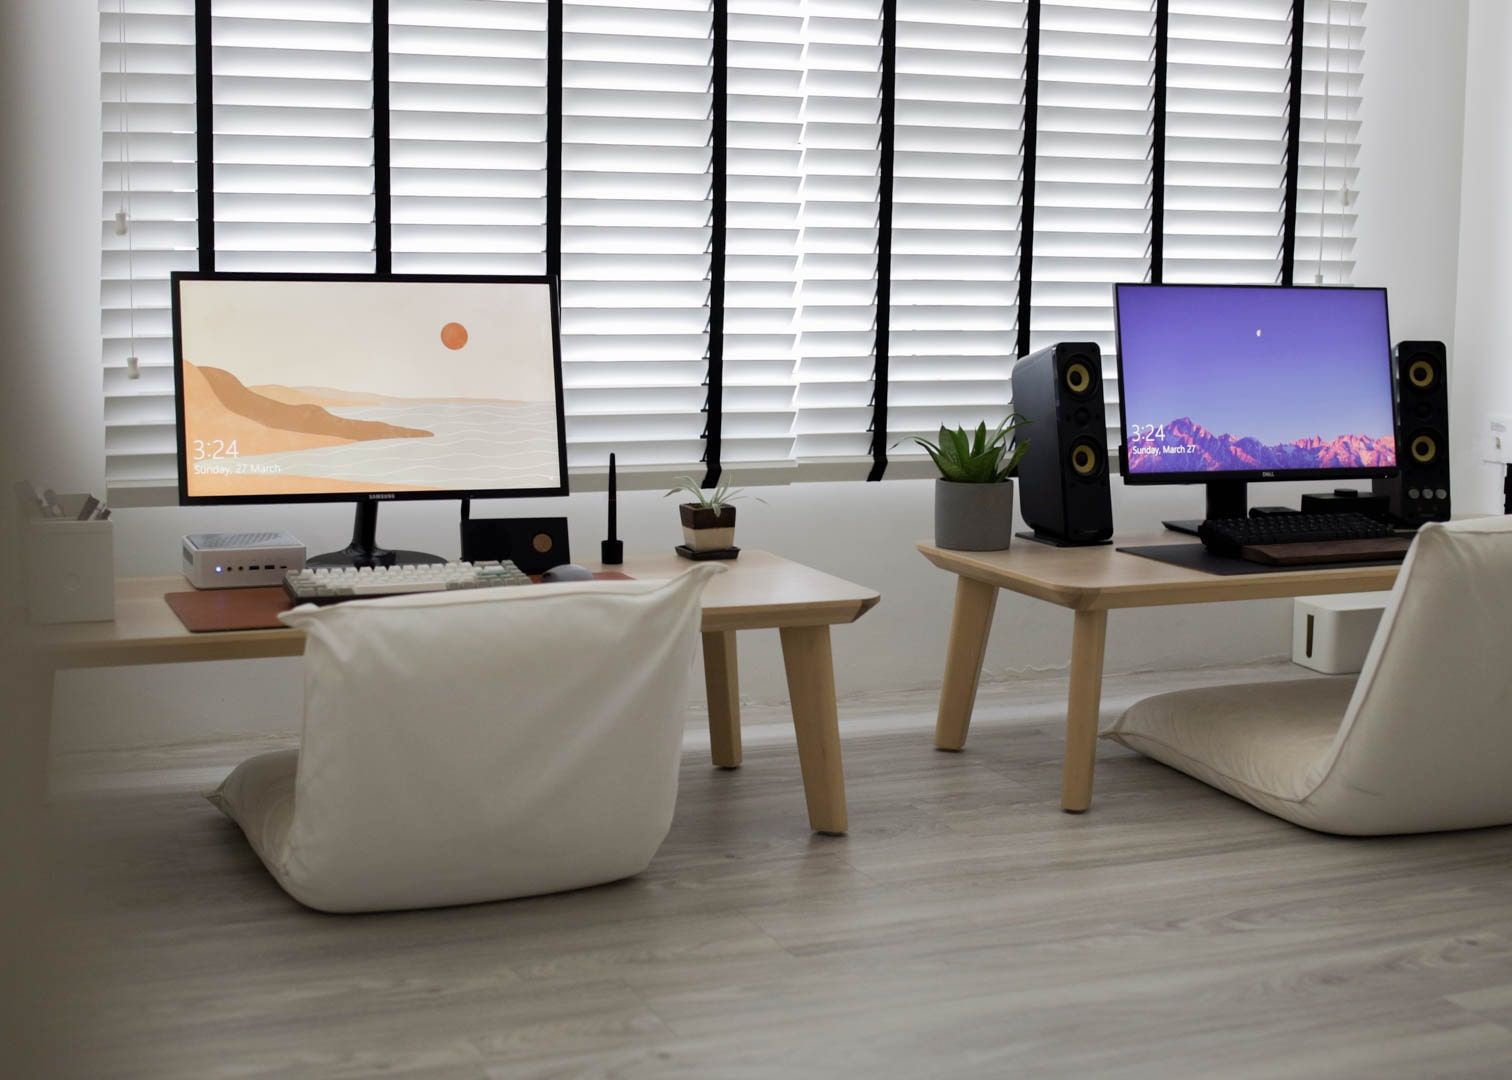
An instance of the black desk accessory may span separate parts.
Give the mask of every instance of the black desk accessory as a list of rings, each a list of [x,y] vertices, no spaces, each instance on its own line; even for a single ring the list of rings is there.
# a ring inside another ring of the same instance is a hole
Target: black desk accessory
[[[1349,563],[1318,564],[1305,566],[1264,564],[1210,553],[1201,543],[1166,543],[1168,544],[1117,547],[1117,551],[1189,569],[1220,576],[1236,576],[1288,572],[1293,573],[1321,570],[1388,565],[1401,562],[1400,558],[1386,559],[1375,559]]]
[[[553,567],[571,562],[568,523],[566,517],[550,517],[471,519],[469,515],[460,522],[462,560],[469,562],[511,561],[526,574],[539,574]]]
[[[1281,506],[1261,506],[1249,508],[1249,517],[1261,517],[1284,516],[1300,513],[1297,509]]]
[[[1053,547],[1070,547],[1103,546],[1111,545],[1114,541],[1110,538],[1102,540],[1084,541],[1070,541],[1046,534],[1040,534],[1027,530],[1016,531],[1014,535],[1020,538]]]
[[[1353,512],[1384,522],[1389,521],[1390,503],[1388,496],[1349,489],[1338,489],[1329,493],[1304,494],[1301,499],[1301,508],[1303,513],[1330,513]]]
[[[681,557],[694,561],[732,560],[737,558],[740,552],[738,547],[725,548],[696,551],[686,545],[680,544],[675,547],[676,553]]]
[[[617,537],[617,484],[616,455],[612,452],[609,458],[607,512],[607,538],[601,542],[601,562],[605,565],[619,565],[623,563],[623,544]]]

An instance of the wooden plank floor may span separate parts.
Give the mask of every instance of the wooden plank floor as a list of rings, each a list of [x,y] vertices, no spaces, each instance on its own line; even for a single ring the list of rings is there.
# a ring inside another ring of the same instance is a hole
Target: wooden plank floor
[[[1512,828],[1406,839],[1333,839],[1291,827],[1113,745],[1100,747],[1097,801],[1088,816],[1059,814],[1059,682],[985,688],[966,753],[931,750],[932,700],[921,694],[843,710],[852,835],[828,839],[808,834],[790,731],[754,722],[742,770],[716,772],[696,745],[686,756],[675,826],[648,873],[628,882],[556,897],[428,912],[336,917],[304,911],[276,888],[239,835],[196,792],[245,748],[213,748],[83,769],[61,801],[83,856],[68,874],[71,999],[55,1012],[80,1075],[136,1077],[301,1076],[545,1077],[1478,1076],[1512,1076]],[[1108,680],[1108,708],[1170,684],[1148,677]]]

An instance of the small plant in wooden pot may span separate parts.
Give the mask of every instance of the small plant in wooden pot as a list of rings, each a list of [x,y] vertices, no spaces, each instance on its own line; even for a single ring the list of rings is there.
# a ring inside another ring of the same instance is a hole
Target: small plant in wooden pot
[[[940,547],[958,550],[1000,550],[1009,548],[1013,529],[1014,477],[1030,443],[1014,434],[1030,421],[1012,413],[991,431],[983,421],[971,435],[963,428],[941,428],[937,443],[918,436],[913,439],[928,452],[940,473],[935,490],[935,543]]]
[[[666,496],[685,494],[692,497],[679,505],[684,542],[677,550],[684,557],[698,559],[735,558],[740,550],[734,546],[736,509],[731,503],[744,494],[739,490],[732,490],[724,479],[713,490],[705,490],[692,476],[679,476]]]

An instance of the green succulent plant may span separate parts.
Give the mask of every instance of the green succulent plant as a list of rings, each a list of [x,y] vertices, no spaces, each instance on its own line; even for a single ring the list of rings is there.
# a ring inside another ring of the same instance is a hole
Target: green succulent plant
[[[984,421],[970,435],[964,427],[953,429],[941,426],[937,443],[916,435],[914,439],[930,456],[944,480],[960,483],[998,483],[1015,476],[1029,445],[1028,440],[1018,437],[1014,432],[1031,422],[1018,414],[1011,414],[990,431]]]
[[[708,490],[702,488],[697,480],[690,476],[677,476],[674,480],[676,486],[664,493],[664,497],[682,493],[690,496],[688,501],[701,507],[718,513],[727,505],[744,496],[743,489],[731,489],[727,480],[721,479],[714,489]],[[753,496],[759,502],[766,501]]]

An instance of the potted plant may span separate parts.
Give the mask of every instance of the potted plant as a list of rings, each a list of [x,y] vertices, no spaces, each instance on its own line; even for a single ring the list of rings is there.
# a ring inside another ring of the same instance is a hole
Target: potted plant
[[[936,443],[918,436],[913,439],[928,452],[940,473],[935,489],[935,544],[942,548],[975,551],[1008,549],[1013,531],[1014,477],[1030,443],[1016,436],[1015,431],[1030,421],[1012,413],[991,431],[983,421],[971,436],[963,427],[952,430],[942,426]]]
[[[692,476],[678,476],[673,487],[663,497],[684,493],[691,495],[691,501],[684,501],[679,507],[685,544],[677,550],[686,557],[734,557],[738,552],[734,545],[736,509],[731,503],[742,495],[742,491],[730,489],[727,481],[721,480],[713,490],[704,490]]]

